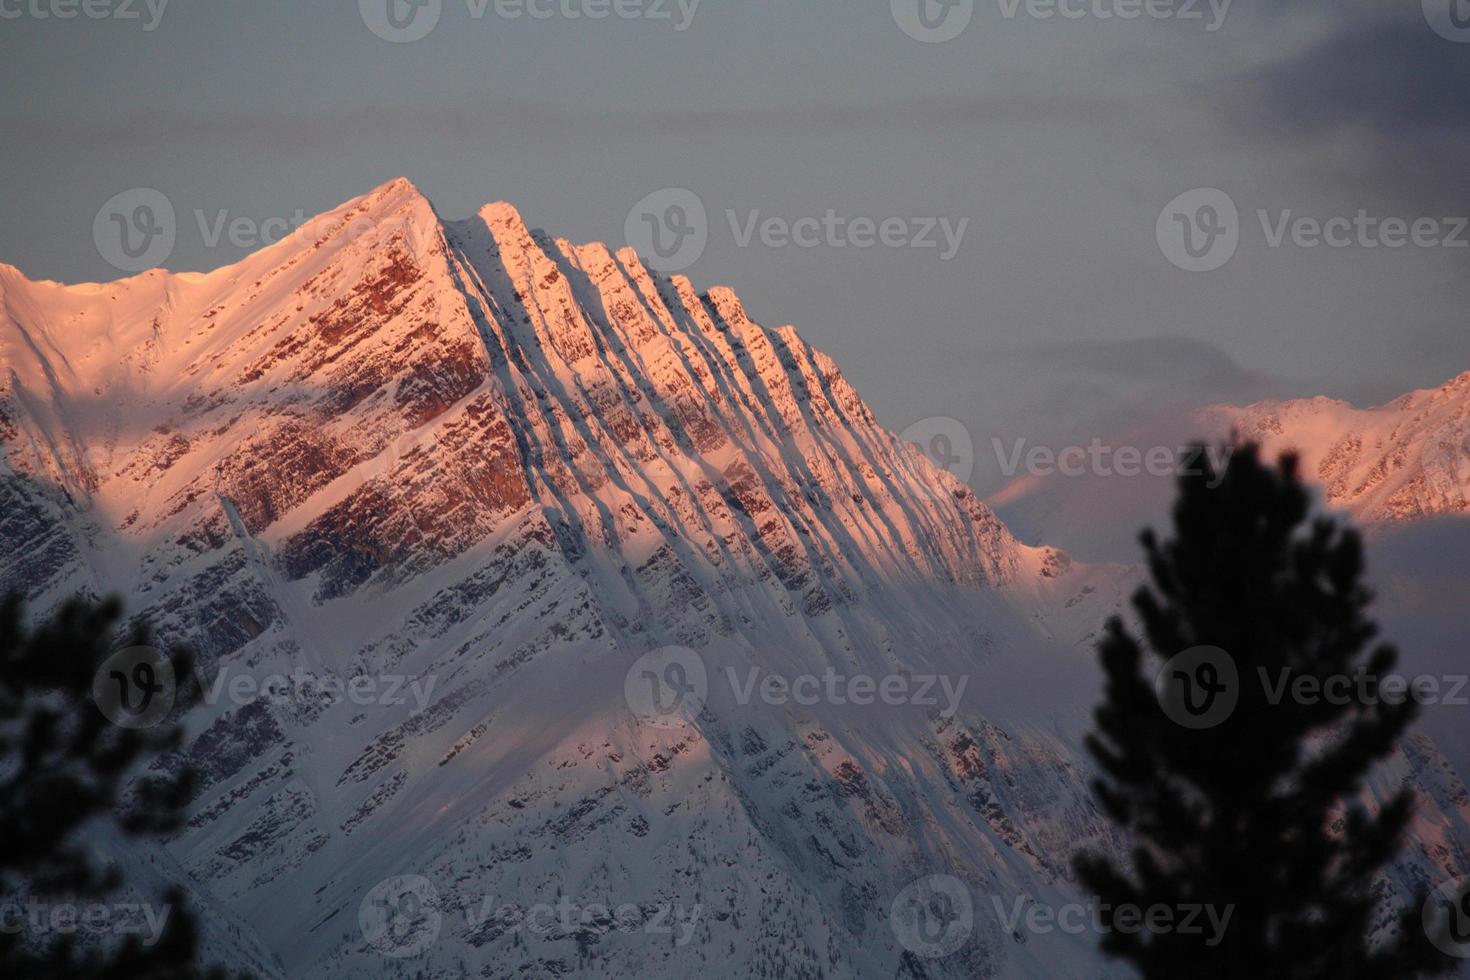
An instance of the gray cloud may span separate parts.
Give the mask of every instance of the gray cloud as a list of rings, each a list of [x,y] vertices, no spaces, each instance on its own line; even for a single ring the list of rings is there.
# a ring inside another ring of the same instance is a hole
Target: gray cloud
[[[1227,117],[1240,132],[1261,143],[1319,150],[1322,178],[1343,180],[1357,189],[1382,190],[1426,206],[1470,208],[1470,184],[1463,163],[1470,148],[1470,101],[1463,96],[1470,87],[1470,47],[1445,40],[1431,29],[1416,3],[1401,5],[1345,8],[1325,31],[1290,52],[1237,76],[1236,97],[1223,103]]]
[[[1082,340],[1041,345],[1015,350],[1013,355],[1046,364],[1056,369],[1175,385],[1192,385],[1202,382],[1234,390],[1267,385],[1268,379],[1245,369],[1223,350],[1210,342],[1193,338],[1165,336],[1111,341]]]

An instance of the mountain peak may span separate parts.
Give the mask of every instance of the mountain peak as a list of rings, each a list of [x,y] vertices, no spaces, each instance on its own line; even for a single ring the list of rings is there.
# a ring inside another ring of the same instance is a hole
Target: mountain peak
[[[704,298],[731,327],[739,327],[749,322],[747,314],[742,301],[732,287],[720,285],[711,287],[706,291]]]
[[[426,199],[426,195],[408,178],[403,176],[397,176],[381,184],[362,196],[362,200],[380,200],[410,196],[415,196]]]
[[[477,214],[492,231],[504,229],[515,232],[518,237],[530,237],[530,230],[518,209],[512,204],[502,200],[486,203]]]
[[[405,218],[425,227],[437,225],[439,221],[437,211],[424,193],[411,181],[403,177],[398,177],[378,186],[368,193],[352,199],[318,217],[316,221],[341,215],[356,217],[366,215],[373,221],[382,221],[394,216]]]

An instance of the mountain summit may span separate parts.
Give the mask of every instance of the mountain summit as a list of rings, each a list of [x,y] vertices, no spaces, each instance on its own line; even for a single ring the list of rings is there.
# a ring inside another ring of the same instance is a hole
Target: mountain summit
[[[1023,552],[974,495],[882,430],[832,362],[786,327],[772,332],[751,324],[734,292],[720,287],[700,296],[685,278],[656,279],[631,251],[569,244],[529,230],[510,205],[492,204],[467,221],[443,222],[413,185],[400,178],[313,221],[288,240],[204,277],[152,272],[102,287],[32,283],[0,270],[5,312],[0,328],[7,373],[1,395],[12,467],[66,491],[71,504],[147,556],[167,546],[195,556],[242,534],[273,549],[288,582],[303,583],[312,603],[380,590],[451,561],[508,524],[534,515],[578,555],[619,567],[634,557],[673,564],[696,557],[716,574],[691,581],[716,596],[723,576],[748,573],[777,583],[771,599],[816,611],[844,598],[870,572],[1000,585],[1019,574]],[[675,528],[690,555],[633,554]],[[28,573],[26,591],[40,598],[55,583]],[[415,490],[414,515],[390,499]]]
[[[882,428],[833,363],[790,329],[753,324],[733,291],[655,275],[634,254],[535,233],[504,203],[446,222],[409,182],[397,179],[314,220],[291,238],[205,276],[151,272],[107,285],[60,286],[0,266],[0,587],[24,591],[38,615],[72,593],[116,594],[166,642],[195,648],[208,694],[184,755],[204,772],[188,823],[159,855],[110,844],[147,873],[187,879],[207,914],[207,945],[267,976],[483,975],[951,977],[1096,969],[1091,936],[1021,936],[994,914],[989,901],[1076,902],[1066,858],[1075,847],[1120,848],[1092,803],[1078,742],[1097,683],[1085,639],[1126,590],[1128,575],[1019,543],[971,491]],[[1430,788],[1447,809],[1463,791],[1427,743],[1393,770]],[[1421,851],[1385,894],[1465,863],[1463,854]],[[954,915],[928,922],[937,893]]]

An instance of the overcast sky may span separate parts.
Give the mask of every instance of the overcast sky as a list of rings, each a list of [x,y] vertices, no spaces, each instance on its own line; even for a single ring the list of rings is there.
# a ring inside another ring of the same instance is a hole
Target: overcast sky
[[[72,281],[118,278],[93,241],[94,217],[111,196],[139,186],[162,191],[178,211],[177,242],[164,264],[175,271],[215,268],[245,253],[227,240],[211,247],[195,213],[259,222],[321,212],[398,174],[412,178],[450,219],[502,198],[554,235],[622,244],[634,204],[665,187],[690,189],[707,211],[707,245],[687,271],[698,285],[732,284],[764,324],[792,323],[840,364],[891,429],[934,415],[962,419],[978,445],[974,482],[983,493],[1000,479],[991,438],[1062,444],[1115,434],[1149,415],[1211,401],[1324,393],[1372,402],[1470,370],[1468,247],[1374,246],[1381,219],[1436,219],[1419,237],[1470,241],[1454,217],[1470,214],[1470,35],[1447,18],[1448,1],[1291,0],[1061,0],[1074,18],[1039,0],[702,0],[469,0],[330,0],[168,1],[85,0],[95,18],[63,0],[0,0],[0,258],[32,276]],[[823,218],[830,209],[842,223],[812,248],[742,236],[752,220]],[[1269,241],[1288,217],[1373,219],[1369,234],[1335,228],[1344,248]],[[1191,222],[1196,248],[1236,246],[1221,268],[1186,272],[1170,261],[1216,263],[1217,249],[1192,260],[1159,234]],[[1163,215],[1175,197],[1198,187],[1223,190],[1239,221],[1197,196]],[[862,248],[858,219],[890,223],[892,244]],[[936,218],[933,249],[896,244],[923,231]]]

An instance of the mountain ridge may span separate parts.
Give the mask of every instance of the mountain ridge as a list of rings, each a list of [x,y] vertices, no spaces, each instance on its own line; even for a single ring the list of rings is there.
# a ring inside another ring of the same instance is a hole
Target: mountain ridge
[[[175,866],[230,925],[209,924],[208,946],[293,976],[346,977],[410,968],[437,977],[515,973],[682,977],[718,965],[728,976],[998,976],[1064,969],[1107,976],[1088,936],[1013,936],[988,912],[985,893],[1057,904],[1077,899],[1064,855],[1077,846],[1121,847],[1092,800],[1080,739],[1097,685],[1087,641],[1130,588],[1135,570],[1077,564],[1055,549],[1022,545],[971,490],[882,428],[833,362],[788,329],[753,324],[733,290],[653,275],[630,250],[569,243],[531,230],[510,205],[490,204],[468,219],[445,222],[410,182],[397,179],[308,223],[311,231],[211,273],[183,278],[156,271],[94,288],[0,280],[0,542],[0,588],[23,590],[38,615],[71,593],[116,594],[165,641],[195,648],[207,679],[315,676],[427,684],[424,702],[358,704],[228,692],[193,716],[183,757],[203,773],[187,826],[156,856],[114,842],[130,862]],[[1425,819],[1453,831],[1415,852],[1384,886],[1386,897],[1470,863],[1462,843],[1470,799],[1431,744],[1413,745],[1383,778],[1413,778],[1437,802]],[[550,902],[567,895],[590,904],[699,910],[689,942],[596,920],[545,936],[464,914],[487,897]],[[742,692],[739,678],[824,676],[945,680],[965,698],[949,715],[924,705],[808,704]],[[892,924],[896,903],[933,875],[960,880],[975,899],[962,944],[942,956]],[[640,664],[674,650],[708,674],[701,705],[686,715],[649,719],[627,692]],[[439,919],[431,940],[369,928],[375,895],[413,881]]]

